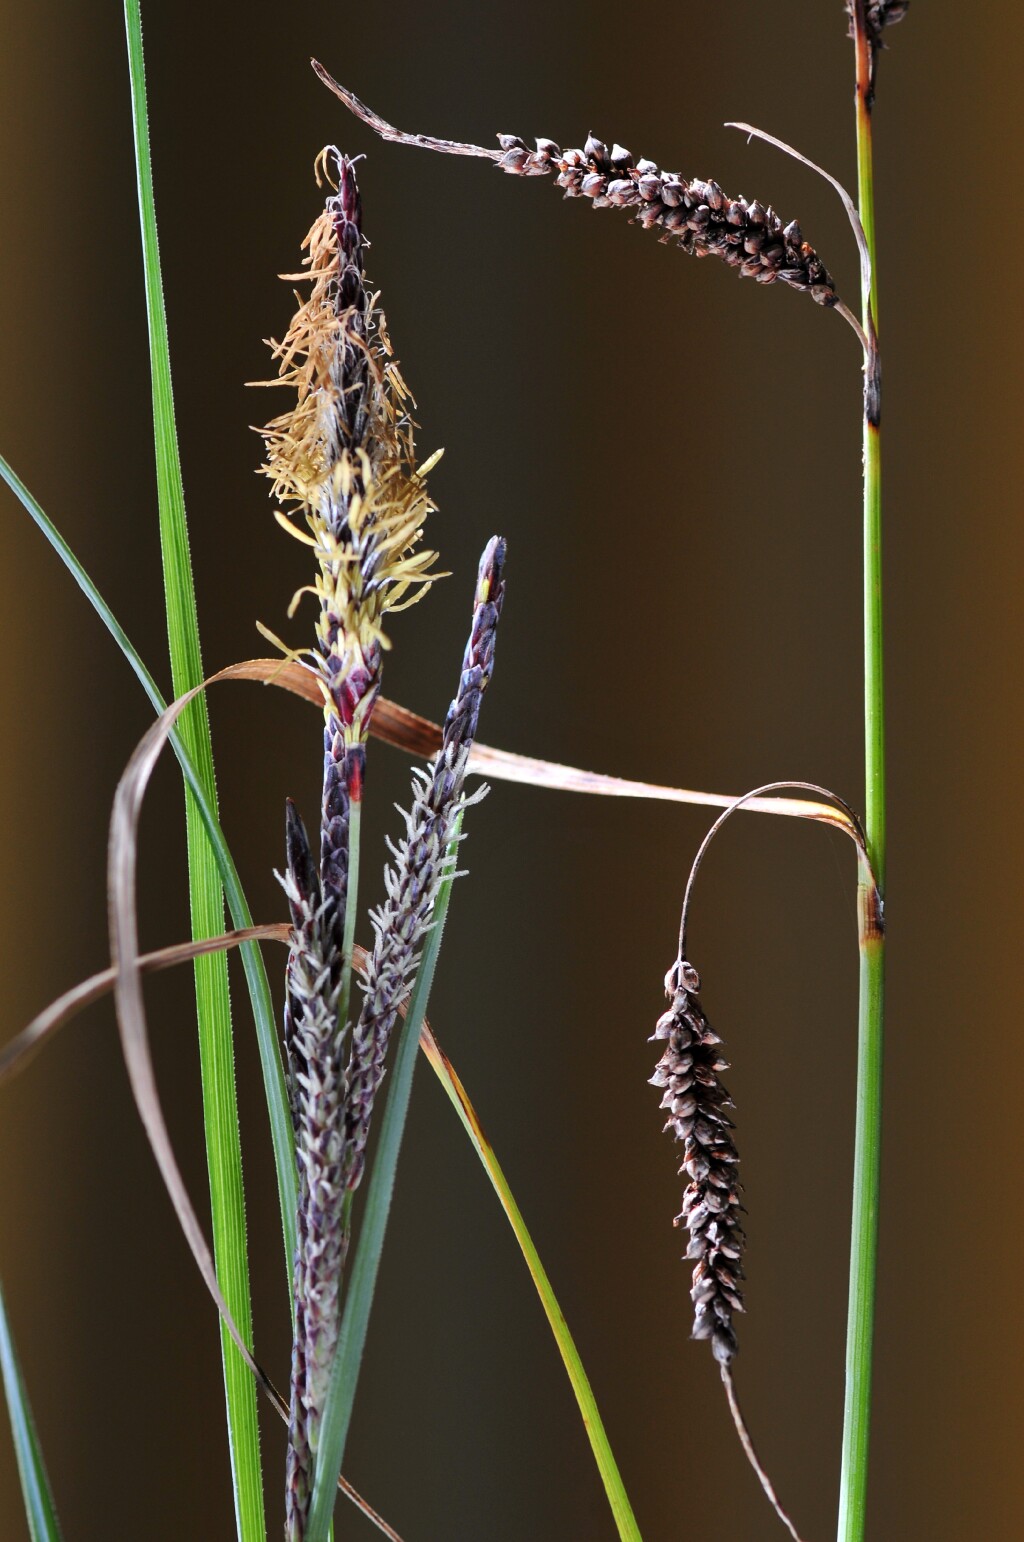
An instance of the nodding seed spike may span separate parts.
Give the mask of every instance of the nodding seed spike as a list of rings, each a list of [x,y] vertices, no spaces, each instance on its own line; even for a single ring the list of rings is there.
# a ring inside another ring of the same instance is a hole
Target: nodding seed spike
[[[630,151],[616,141],[610,148],[591,131],[582,148],[561,150],[553,140],[539,136],[532,151],[519,136],[500,134],[498,151],[424,135],[404,133],[388,124],[318,68],[318,74],[353,112],[385,139],[445,153],[489,158],[507,173],[530,178],[552,173],[567,197],[587,196],[595,209],[611,207],[635,211],[630,220],[648,230],[658,225],[660,244],[678,244],[685,253],[698,257],[716,255],[743,274],[770,285],[782,270],[790,287],[806,290],[822,305],[838,304],[832,279],[811,248],[801,245],[791,251],[783,271],[777,263],[746,263],[733,249],[732,234],[750,235],[756,227],[766,227],[770,238],[782,233],[782,223],[776,214],[757,201],[749,205],[744,198],[729,199],[715,180],[696,180],[691,184],[676,172],[662,170],[649,158],[634,159]],[[667,214],[680,208],[693,218],[669,219]],[[840,313],[850,322],[852,313],[843,305]]]
[[[720,1256],[719,1238],[738,1236],[739,1202],[735,1169],[738,1159],[723,1111],[729,1096],[714,1070],[719,1056],[709,1041],[714,1038],[699,1000],[700,976],[692,964],[680,953],[664,978],[670,1006],[657,1023],[654,1035],[668,1041],[651,1082],[663,1090],[660,1105],[669,1114],[667,1126],[684,1145],[682,1168],[690,1178],[678,1221],[689,1230],[688,1257],[694,1261],[693,1294],[698,1308],[694,1326],[697,1336],[712,1336],[710,1327],[705,1333],[705,1314],[730,1334],[731,1313],[741,1304],[736,1285],[736,1265]]]

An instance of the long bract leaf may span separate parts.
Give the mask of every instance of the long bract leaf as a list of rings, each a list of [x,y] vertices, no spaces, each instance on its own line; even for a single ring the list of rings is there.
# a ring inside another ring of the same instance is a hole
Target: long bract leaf
[[[172,679],[176,696],[197,686],[203,677],[178,448],[151,168],[145,74],[139,0],[125,0],[124,12],[129,54],[138,189],[149,331],[159,518]],[[242,1171],[226,959],[215,953],[194,963],[204,1113],[215,1257],[226,1300],[244,1338],[251,1339],[251,1308]],[[221,1339],[238,1542],[263,1542],[266,1535],[255,1389],[242,1359],[235,1353],[222,1326]],[[207,937],[223,931],[224,897],[217,865],[192,796],[186,788],[189,884],[194,937]],[[205,701],[197,700],[179,728],[211,807],[217,809],[212,749]]]
[[[26,1390],[17,1357],[2,1288],[0,1284],[0,1360],[29,1532],[32,1542],[61,1542],[61,1533]]]
[[[469,756],[467,773],[559,791],[680,803],[704,807],[729,808],[737,802],[736,794],[712,793],[617,777],[474,743]],[[441,746],[441,726],[382,696],[376,705],[370,729],[371,735],[417,756],[432,757]],[[238,677],[264,681],[284,689],[321,708],[323,695],[314,675],[298,663],[276,659],[251,659],[234,666]],[[743,806],[750,811],[800,818],[832,825],[853,836],[856,826],[842,809],[812,800],[781,797],[749,798]]]
[[[108,968],[78,983],[53,1001],[0,1050],[0,1085],[20,1074],[61,1028],[80,1012],[113,990],[117,976],[115,968]],[[196,940],[163,948],[139,957],[138,966],[141,972],[147,973],[169,968],[184,962],[191,962],[201,955],[240,946],[246,941],[271,940],[289,943],[292,929],[288,923],[272,923],[263,926],[240,929],[215,938]]]
[[[640,1542],[640,1533],[586,1373],[549,1279],[501,1167],[459,1077],[435,1039],[428,1023],[424,1020],[419,1041],[424,1052],[454,1106],[506,1214],[526,1262],[573,1389],[621,1541]]]

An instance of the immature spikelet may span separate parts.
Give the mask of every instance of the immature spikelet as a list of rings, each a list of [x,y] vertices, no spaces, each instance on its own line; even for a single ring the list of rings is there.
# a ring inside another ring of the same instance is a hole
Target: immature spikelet
[[[311,1494],[312,1468],[339,1322],[338,1295],[344,1257],[343,1112],[346,1099],[347,1027],[338,1020],[340,969],[334,933],[304,826],[290,801],[287,807],[287,866],[283,881],[291,912],[293,932],[286,977],[285,1042],[288,1086],[298,1168],[297,1250],[294,1265],[295,1318],[286,1481],[286,1534],[290,1542],[302,1542]]]
[[[651,160],[637,160],[617,143],[610,149],[591,134],[582,149],[561,150],[551,139],[539,138],[532,151],[521,138],[511,135],[497,135],[503,153],[497,161],[498,168],[515,175],[532,176],[553,173],[568,197],[589,197],[594,208],[620,208],[634,211],[634,220],[644,228],[659,230],[664,243],[675,239],[683,250],[696,256],[716,255],[741,273],[763,284],[781,282],[806,291],[821,305],[834,305],[838,297],[831,277],[795,220],[786,225],[773,209],[742,197],[729,199],[715,181],[688,180],[675,173],[661,171]]]
[[[864,11],[865,25],[870,52],[870,74],[869,93],[873,96],[879,51],[886,47],[883,36],[885,28],[904,19],[909,9],[909,0],[864,0]],[[845,0],[846,9],[851,17],[850,31],[853,36],[856,26],[856,10],[854,0]]]
[[[868,39],[873,49],[877,50],[884,47],[883,33],[885,28],[904,19],[909,9],[909,0],[865,0],[864,9]],[[846,0],[846,9],[853,19],[855,15],[854,0]]]
[[[466,803],[463,793],[467,762],[476,733],[481,701],[492,671],[496,631],[504,595],[505,541],[493,537],[481,557],[471,632],[465,652],[458,691],[447,713],[441,748],[429,771],[414,773],[414,797],[403,838],[393,849],[396,862],[385,871],[387,900],[371,917],[376,939],[364,970],[362,1010],[354,1033],[348,1073],[349,1093],[346,1115],[346,1183],[352,1189],[360,1182],[375,1097],[383,1076],[384,1060],[400,1004],[417,966],[442,880],[453,870],[454,856],[449,852],[459,814]]]
[[[415,603],[432,580],[433,553],[419,548],[423,522],[432,507],[421,470],[416,469],[409,393],[392,358],[385,323],[364,277],[361,202],[352,161],[331,146],[317,160],[336,188],[305,239],[305,274],[292,276],[311,285],[282,342],[271,345],[279,364],[279,383],[297,391],[296,405],[262,430],[274,496],[304,517],[308,536],[284,520],[286,527],[312,546],[318,570],[311,590],[319,601],[315,646],[303,660],[319,679],[325,700],[325,753],[320,874],[334,927],[341,929],[347,878],[349,801],[361,795],[365,741],[379,688],[386,613]]]
[[[727,1065],[720,1052],[721,1041],[708,1024],[699,1000],[700,977],[690,963],[678,959],[666,976],[665,989],[671,1005],[658,1022],[652,1039],[668,1041],[651,1083],[664,1089],[661,1106],[668,1114],[665,1129],[672,1129],[684,1148],[682,1173],[690,1179],[676,1224],[687,1227],[691,1239],[685,1257],[696,1260],[691,1293],[695,1311],[693,1338],[710,1338],[715,1359],[726,1368],[737,1350],[731,1313],[744,1310],[739,1282],[743,1277],[741,1259],[745,1237],[739,1220],[740,1212],[737,1152],[731,1134],[733,1124],[723,1111],[733,1103],[719,1077]]]
[[[882,46],[882,32],[887,25],[894,24],[904,19],[909,9],[909,0],[869,0],[865,7],[868,25],[873,41]]]

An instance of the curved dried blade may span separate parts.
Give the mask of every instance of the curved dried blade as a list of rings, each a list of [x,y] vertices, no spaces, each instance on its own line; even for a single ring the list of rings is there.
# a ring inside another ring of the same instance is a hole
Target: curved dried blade
[[[724,124],[770,144],[814,171],[830,184],[838,193],[844,206],[858,246],[864,292],[869,294],[871,286],[871,257],[866,236],[857,206],[849,193],[840,181],[826,170],[789,144],[773,135],[745,122],[731,121]],[[854,319],[854,323],[860,331],[859,325]]]
[[[495,779],[571,792],[672,802],[727,809],[736,801],[735,796],[661,785],[592,772],[475,743],[470,753],[469,771]],[[441,746],[440,726],[383,697],[378,700],[370,725],[371,735],[415,755],[429,757]],[[231,666],[232,677],[274,684],[322,708],[322,695],[313,675],[297,663],[271,659],[253,659]],[[811,800],[767,797],[752,799],[743,806],[750,811],[807,819],[832,825],[855,837],[854,826],[843,811]]]
[[[311,66],[318,77],[343,103],[354,115],[369,126],[384,140],[444,153],[490,159],[497,162],[503,151],[426,135],[398,130],[365,105],[354,93],[340,85],[315,58],[310,60]]]
[[[113,989],[117,972],[109,968],[86,979],[62,994],[41,1012],[0,1051],[0,1085],[23,1070],[52,1037],[80,1012]],[[212,938],[195,940],[171,946],[140,956],[138,963],[143,974],[159,971],[213,952],[233,948],[247,941],[273,940],[288,942],[291,928],[285,923],[273,923],[234,931]]]
[[[265,1391],[270,1389],[269,1379],[252,1355],[229,1310],[218,1283],[213,1259],[177,1164],[159,1100],[150,1051],[143,998],[135,898],[138,823],[145,791],[160,753],[168,741],[172,727],[186,706],[204,689],[209,680],[180,697],[166,709],[138,743],[119,782],[112,810],[108,847],[108,893],[111,952],[114,970],[114,992],[123,1054],[134,1098],[162,1177],[197,1266],[235,1344]]]

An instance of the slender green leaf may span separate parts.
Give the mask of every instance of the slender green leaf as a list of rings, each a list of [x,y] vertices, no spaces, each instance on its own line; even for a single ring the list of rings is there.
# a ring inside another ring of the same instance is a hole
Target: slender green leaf
[[[567,1372],[622,1542],[640,1542],[640,1534],[582,1361],[537,1250],[497,1158],[460,1079],[435,1039],[426,1021],[421,1027],[421,1047],[457,1112],[505,1212],[524,1257]]]
[[[29,1532],[32,1542],[61,1542],[61,1533],[26,1390],[17,1357],[2,1288],[0,1284],[0,1360]]]
[[[152,176],[140,7],[139,0],[125,0],[124,12],[129,55],[139,203],[147,301],[160,533],[173,687],[176,698],[200,683],[203,676],[176,429]],[[252,1329],[240,1139],[235,1085],[227,962],[216,953],[195,961],[195,982],[212,1225],[217,1272],[227,1304],[243,1336],[251,1343]],[[255,1388],[244,1362],[222,1324],[221,1338],[237,1527],[240,1542],[259,1542],[266,1537]],[[209,937],[224,929],[224,896],[217,865],[191,791],[186,788],[189,883],[194,937]],[[181,719],[180,732],[212,809],[217,809],[213,759],[206,702],[200,696]]]
[[[271,1129],[284,1237],[286,1267],[290,1293],[295,1241],[295,1220],[297,1191],[293,1140],[272,999],[262,956],[257,944],[245,943],[240,950],[253,1011]],[[118,646],[158,713],[165,711],[167,705],[149,670],[77,557],[13,469],[0,454],[0,473],[47,540],[53,547]],[[173,732],[170,740],[193,796],[214,852],[234,927],[240,930],[252,926],[252,917],[225,837],[179,734]]]
[[[435,904],[433,923],[417,973],[390,1074],[390,1089],[383,1115],[378,1145],[367,1185],[366,1198],[321,1425],[312,1501],[306,1542],[326,1542],[352,1411],[394,1187],[398,1157],[406,1121],[420,1033],[437,962],[453,879],[444,880]],[[454,859],[462,821],[459,814],[449,855]]]

